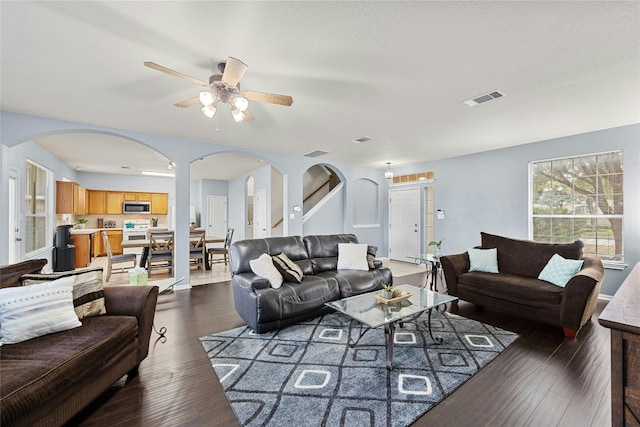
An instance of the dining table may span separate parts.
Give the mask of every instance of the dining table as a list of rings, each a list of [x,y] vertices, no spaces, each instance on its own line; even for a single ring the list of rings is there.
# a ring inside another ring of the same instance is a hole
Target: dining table
[[[146,266],[148,255],[150,239],[135,239],[133,240],[123,240],[121,243],[123,250],[129,248],[142,248],[142,252],[139,264],[140,267],[146,268]],[[225,239],[224,237],[212,236],[205,236],[204,240],[205,244],[210,243],[224,243]],[[205,256],[205,269],[210,271],[211,267],[209,262],[209,258]],[[197,238],[193,238],[189,240],[195,241],[199,240]]]

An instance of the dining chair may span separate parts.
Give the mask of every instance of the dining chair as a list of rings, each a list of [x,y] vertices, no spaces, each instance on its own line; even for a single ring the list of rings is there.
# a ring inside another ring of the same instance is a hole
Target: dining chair
[[[108,236],[106,231],[101,231],[102,240],[107,253],[107,266],[106,277],[105,282],[109,282],[112,272],[125,272],[129,269],[123,266],[115,271],[111,271],[114,264],[121,264],[131,262],[133,263],[132,268],[135,268],[136,264],[136,254],[132,253],[118,255],[114,255],[109,241]]]
[[[198,268],[202,268],[205,262],[206,251],[205,242],[205,230],[190,231],[190,262],[197,266]]]
[[[229,264],[228,263],[228,250],[232,240],[234,229],[232,228],[228,228],[226,234],[223,247],[217,248],[208,248],[209,261],[210,265],[216,262],[220,262],[224,261],[225,265]],[[223,260],[214,261],[214,256],[221,255],[223,256]]]
[[[151,231],[149,234],[149,240],[147,264],[148,276],[151,277],[153,270],[162,269],[169,269],[169,273],[173,276],[174,256],[173,250],[174,244],[174,231]]]

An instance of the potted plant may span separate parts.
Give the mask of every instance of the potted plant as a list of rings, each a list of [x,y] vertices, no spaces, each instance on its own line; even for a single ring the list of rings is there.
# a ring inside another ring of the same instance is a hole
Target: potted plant
[[[436,249],[435,250],[434,256],[438,258],[440,257],[441,250],[441,246],[444,240],[444,238],[443,238],[438,241],[433,240],[428,243],[428,247],[435,246]]]
[[[393,298],[394,290],[392,285],[390,284],[383,286],[382,297],[386,299],[390,299]]]
[[[88,223],[88,219],[86,218],[78,218],[76,228],[83,229],[84,229],[86,224]]]

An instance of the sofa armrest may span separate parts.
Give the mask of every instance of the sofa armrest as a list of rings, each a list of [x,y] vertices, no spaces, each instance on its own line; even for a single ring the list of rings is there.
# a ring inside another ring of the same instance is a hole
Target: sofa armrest
[[[464,273],[469,272],[470,264],[468,253],[466,253],[441,256],[440,261],[445,275],[445,279],[449,295],[458,296],[457,289],[458,277]]]
[[[139,364],[148,354],[150,337],[154,320],[159,287],[155,286],[108,286],[104,288],[105,302],[107,315],[116,315],[135,316],[138,321],[138,340],[137,363]]]
[[[241,273],[237,274],[233,277],[234,281],[234,284],[248,292],[252,292],[259,289],[267,289],[271,287],[269,280],[256,275],[252,273]]]
[[[596,307],[597,298],[600,292],[601,282],[604,275],[604,269],[602,263],[598,258],[590,257],[585,257],[582,269],[572,278],[568,282],[563,290],[561,312],[562,327],[577,330],[591,317]]]

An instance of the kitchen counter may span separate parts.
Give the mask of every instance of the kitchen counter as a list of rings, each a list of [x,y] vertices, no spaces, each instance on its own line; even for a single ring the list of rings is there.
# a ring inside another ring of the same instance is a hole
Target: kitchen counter
[[[70,230],[70,234],[74,235],[75,234],[79,235],[86,234],[92,234],[97,233],[103,231],[118,230],[120,231],[124,229],[122,228],[86,228],[82,229],[78,228],[73,228],[71,229]]]

